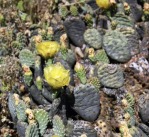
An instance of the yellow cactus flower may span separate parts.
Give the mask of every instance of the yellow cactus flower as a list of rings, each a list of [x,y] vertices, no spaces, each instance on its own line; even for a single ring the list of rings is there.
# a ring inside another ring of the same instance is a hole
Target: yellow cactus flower
[[[52,57],[59,51],[60,47],[59,43],[58,43],[55,41],[43,41],[45,42],[38,43],[36,46],[36,48],[39,54],[45,58],[49,58]]]
[[[114,0],[96,0],[96,4],[101,8],[106,9],[110,8],[111,5],[116,4],[116,1]]]
[[[62,88],[60,87],[67,86],[69,84],[70,80],[70,75],[69,70],[67,70],[59,63],[55,64],[52,64],[44,68],[44,76],[48,84],[55,89]]]

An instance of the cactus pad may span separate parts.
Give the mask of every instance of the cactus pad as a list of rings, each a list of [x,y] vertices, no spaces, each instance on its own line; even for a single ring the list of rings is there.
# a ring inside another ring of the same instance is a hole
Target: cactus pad
[[[65,137],[65,127],[61,118],[57,115],[55,115],[53,119],[53,128],[54,134],[60,137]]]
[[[15,99],[14,98],[12,93],[9,94],[8,102],[8,106],[11,116],[14,122],[15,121],[16,121],[17,116],[16,111]]]
[[[100,49],[102,46],[102,37],[100,33],[97,31],[99,30],[97,30],[93,28],[94,29],[87,29],[84,34],[84,39],[87,44],[89,44],[89,46],[95,48],[96,49]]]
[[[112,19],[112,21],[116,21],[117,24],[117,28],[122,28],[131,27],[131,29],[134,25],[132,21],[132,20],[129,19],[128,16],[127,16],[122,13],[117,13]]]
[[[65,5],[61,5],[59,8],[59,15],[64,18],[68,15],[69,12],[67,7]]]
[[[75,45],[75,46],[82,47],[84,43],[84,40],[83,35],[85,31],[86,27],[84,22],[80,19],[76,18],[70,18],[72,19],[67,19],[64,23],[65,29],[68,36],[72,41]]]
[[[104,48],[106,52],[108,55],[109,56],[113,59],[120,62],[128,62],[126,61],[130,60],[131,56],[129,49],[129,44],[127,39],[124,34],[123,34],[120,32],[116,30],[112,31],[109,31],[105,34],[103,42],[104,44]]]
[[[99,61],[105,63],[109,63],[109,59],[105,51],[106,50],[100,49],[102,50],[97,50],[93,56],[91,55],[89,55],[89,59],[93,62],[95,62]]]
[[[74,104],[74,110],[83,118],[88,121],[94,121],[98,116],[100,109],[100,97],[98,92],[96,88],[92,85],[88,84],[84,85],[81,84],[77,87],[75,87],[74,92],[75,103]]]
[[[37,120],[39,127],[41,136],[42,135],[43,135],[47,127],[48,121],[49,123],[49,119],[48,116],[49,118],[48,112],[44,111],[46,110],[41,109],[38,109],[34,110],[35,119]]]
[[[33,75],[31,69],[27,66],[25,66],[24,69],[24,83],[29,86],[30,86],[33,79]]]
[[[100,79],[101,84],[105,86],[106,87],[114,88],[118,88],[122,86],[124,82],[124,79],[123,72],[120,67],[121,66],[116,65],[113,65],[104,63],[104,64],[102,63],[98,63],[97,66],[98,71],[97,69],[98,78]]]
[[[78,10],[77,6],[73,5],[71,5],[70,8],[71,15],[76,16],[78,15]]]
[[[91,85],[95,86],[95,87],[98,91],[101,86],[99,79],[96,77],[92,77],[88,79],[88,83],[93,84]]]
[[[25,137],[25,132],[28,125],[26,122],[22,122],[18,121],[17,124],[17,132],[20,137]]]
[[[39,133],[37,125],[35,123],[30,125],[26,128],[25,137],[39,137]]]
[[[139,53],[139,37],[137,32],[132,28],[122,28],[124,29],[120,29],[120,33],[121,31],[126,37],[128,41],[130,51],[131,55],[135,55]]]
[[[28,119],[27,118],[25,111],[27,108],[26,103],[25,105],[25,101],[24,103],[21,99],[16,107],[16,111],[18,120],[24,122]]]
[[[19,55],[19,58],[22,65],[22,66],[25,65],[29,67],[33,66],[35,61],[35,57],[33,53],[29,50],[28,49],[25,49],[21,50],[21,51]]]

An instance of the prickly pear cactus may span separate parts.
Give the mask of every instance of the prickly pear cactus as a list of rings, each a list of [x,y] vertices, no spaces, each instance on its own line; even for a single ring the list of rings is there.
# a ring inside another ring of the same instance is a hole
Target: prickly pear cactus
[[[27,66],[23,66],[23,72],[24,70],[23,74],[24,73],[23,75],[24,83],[29,86],[30,86],[33,79],[33,75],[31,69]]]
[[[42,90],[43,83],[42,78],[43,73],[42,75],[43,71],[42,73],[41,58],[40,56],[36,56],[34,70],[35,68],[34,73],[34,77],[35,81],[34,82],[36,86],[39,90]]]
[[[134,116],[134,106],[135,102],[134,98],[132,94],[128,92],[125,97],[127,101],[127,103],[128,103],[126,108],[124,109],[125,111],[126,112],[130,114],[131,118]]]
[[[130,52],[132,56],[138,54],[139,52],[139,37],[137,32],[132,28],[124,28],[120,29],[120,33],[121,31],[126,37],[128,41],[129,47]]]
[[[91,85],[95,86],[95,87],[98,91],[101,86],[99,79],[96,77],[92,77],[88,79],[88,83],[93,84]]]
[[[63,5],[60,5],[59,8],[59,15],[63,18],[65,18],[68,14],[69,12],[67,6]]]
[[[58,58],[62,59],[60,58],[62,58],[68,63],[70,67],[73,67],[76,61],[75,55],[73,51],[69,49],[61,49],[61,52],[58,53]]]
[[[126,95],[126,99],[128,102],[130,107],[134,108],[135,102],[133,95],[131,93],[127,93]]]
[[[70,8],[71,15],[76,16],[78,15],[78,10],[77,6],[73,5],[71,5]]]
[[[83,20],[76,18],[68,18],[64,23],[64,25],[66,32],[68,36],[72,41],[74,44],[74,46],[82,47],[84,43],[84,40],[83,35],[86,29],[85,22],[84,24]]]
[[[116,22],[117,26],[116,27],[117,29],[129,27],[133,28],[134,26],[134,22],[133,24],[132,20],[129,19],[128,16],[127,16],[122,13],[117,13],[113,18],[112,16],[112,21]]]
[[[12,93],[9,93],[8,103],[8,107],[12,118],[14,122],[15,121],[16,121],[17,116],[16,112],[16,108],[15,101],[14,97]]]
[[[101,34],[97,31],[99,30],[97,30],[93,28],[94,29],[87,29],[84,34],[84,39],[87,44],[89,44],[89,46],[95,48],[96,49],[100,49],[102,47],[102,43],[103,43]]]
[[[35,57],[33,53],[29,50],[28,49],[25,49],[21,50],[21,51],[19,55],[19,58],[22,65],[22,66],[25,65],[29,67],[33,66],[35,61]]]
[[[101,62],[105,63],[109,63],[109,58],[108,58],[106,53],[104,49],[99,50],[98,49],[95,53],[92,48],[90,49],[89,50],[89,56],[88,56],[91,61],[94,62],[100,61]],[[91,51],[91,52],[90,53],[90,51]]]
[[[27,107],[24,101],[20,100],[17,106],[16,107],[16,111],[18,120],[24,122],[28,119],[27,118],[25,111],[27,108]]]
[[[65,137],[65,127],[61,118],[57,115],[55,115],[53,119],[53,128],[54,134],[60,137]]]
[[[26,35],[21,32],[20,32],[16,34],[18,35],[17,36],[16,40],[20,43],[22,48],[26,46],[27,44],[27,39]]]
[[[25,132],[28,125],[26,122],[22,122],[18,121],[17,124],[17,132],[19,136],[20,137],[25,137]]]
[[[67,61],[70,66],[70,67],[74,66],[74,65],[76,61],[75,55],[73,51],[72,50],[68,50],[67,55],[66,61]]]
[[[34,122],[34,124],[31,124],[26,128],[25,137],[39,137],[39,131],[37,126]]]
[[[105,64],[101,63],[98,63],[97,66],[97,73],[98,77],[100,80],[101,84],[105,86],[106,87],[114,88],[118,88],[122,86],[124,82],[124,79],[123,72],[120,67],[121,66],[109,64],[103,63]]]
[[[78,78],[80,79],[81,83],[85,84],[87,82],[86,73],[84,66],[80,63],[77,62],[74,68],[75,71]]]
[[[41,135],[43,135],[47,127],[47,125],[49,121],[49,117],[48,112],[44,111],[46,110],[41,109],[37,109],[35,110],[34,111],[35,119],[37,120],[40,132]]]
[[[105,50],[108,55],[109,56],[113,59],[119,62],[127,62],[129,59],[130,61],[131,55],[129,48],[129,44],[127,39],[124,34],[123,34],[120,32],[116,30],[113,31],[107,31],[107,32],[104,37],[103,44],[104,42],[104,46],[103,46]]]
[[[93,121],[98,117],[100,109],[100,97],[98,91],[94,86],[90,84],[86,84],[84,85],[80,84],[80,85],[74,88],[74,94],[75,102],[73,107],[76,112],[83,118],[88,121]]]
[[[148,137],[140,128],[136,127],[133,126],[133,127],[129,129],[129,131],[132,137]]]

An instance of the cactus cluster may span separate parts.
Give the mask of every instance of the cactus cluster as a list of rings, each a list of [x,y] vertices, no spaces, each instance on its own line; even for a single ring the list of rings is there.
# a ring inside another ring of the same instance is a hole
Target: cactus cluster
[[[0,124],[5,125],[0,128],[0,136],[6,137],[11,132],[12,136],[29,137],[75,137],[120,136],[124,137],[139,136],[147,137],[143,133],[149,135],[148,128],[141,126],[139,122],[143,122],[147,126],[149,119],[149,99],[148,92],[143,90],[148,87],[149,76],[148,43],[149,36],[148,31],[148,17],[149,5],[146,0],[143,1],[135,0],[57,0],[0,0],[0,101]],[[12,92],[8,94],[8,105],[6,105],[7,97],[3,103],[1,95],[7,95],[8,90]],[[8,107],[12,118],[9,121],[9,116],[4,109]],[[136,102],[140,107],[136,110]],[[142,102],[138,101],[140,97]],[[13,128],[13,131],[7,130]],[[3,135],[6,131],[7,135]]]
[[[22,135],[23,135],[24,133],[25,137],[34,137],[43,136],[45,132],[50,119],[49,118],[49,114],[43,109],[35,109],[33,110],[29,109],[29,107],[24,101],[20,99],[18,94],[10,94],[9,97],[8,106],[12,117],[15,123],[16,121],[18,126],[17,129],[18,129],[18,133]]]

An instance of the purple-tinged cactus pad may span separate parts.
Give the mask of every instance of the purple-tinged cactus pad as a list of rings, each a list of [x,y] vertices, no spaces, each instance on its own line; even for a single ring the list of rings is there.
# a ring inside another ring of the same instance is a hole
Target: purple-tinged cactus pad
[[[84,40],[83,35],[86,29],[85,23],[80,19],[76,18],[69,18],[71,19],[67,19],[64,23],[65,29],[68,36],[75,45],[75,46],[82,47],[84,43]]]
[[[75,97],[74,109],[81,117],[88,121],[92,121],[96,120],[99,114],[100,108],[100,97],[98,92],[96,88],[92,85],[88,84],[84,85],[80,84],[79,86],[74,89],[74,99]]]

